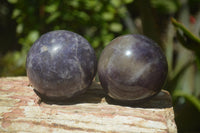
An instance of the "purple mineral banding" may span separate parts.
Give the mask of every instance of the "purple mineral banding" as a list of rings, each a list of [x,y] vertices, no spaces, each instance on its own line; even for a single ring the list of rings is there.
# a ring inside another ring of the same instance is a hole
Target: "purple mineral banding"
[[[43,35],[33,44],[28,53],[26,61],[26,67],[27,75],[30,81],[34,88],[41,98],[44,98],[52,100],[60,100],[70,98],[80,94],[84,92],[88,88],[92,81],[96,73],[97,66],[97,62],[94,50],[93,49],[86,39],[76,33],[64,30],[59,30],[55,31],[51,31]]]
[[[101,84],[104,89],[112,99],[123,101],[137,102],[152,97],[158,93],[162,88],[165,82],[167,75],[168,71],[168,67],[167,63],[166,58],[160,47],[152,40],[142,35],[128,34],[129,35],[124,35],[116,38],[109,43],[105,48],[101,54],[98,64],[98,73]]]

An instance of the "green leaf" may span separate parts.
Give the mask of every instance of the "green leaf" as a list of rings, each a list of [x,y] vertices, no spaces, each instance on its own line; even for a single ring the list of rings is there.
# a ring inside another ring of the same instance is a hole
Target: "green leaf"
[[[48,24],[55,20],[60,16],[60,12],[55,12],[51,14],[46,21],[47,25]]]
[[[78,8],[79,6],[80,5],[78,0],[73,0],[69,2],[70,5],[75,8]]]
[[[122,25],[119,23],[113,22],[112,24],[111,22],[110,29],[110,30],[114,32],[118,32],[122,31]]]
[[[17,0],[8,0],[8,2],[12,4],[15,4],[19,1]]]
[[[6,64],[6,67],[3,67],[2,72],[3,75],[8,76],[14,76],[25,75],[25,66],[26,54],[28,53],[25,53],[25,54],[18,51],[14,51],[16,52],[9,52],[4,56],[0,60],[0,65],[2,65],[1,63]]]
[[[86,12],[77,12],[77,15],[82,19],[85,21],[87,21],[91,18],[90,17]]]
[[[14,9],[12,15],[13,20],[14,19],[18,17],[20,15],[21,11],[22,10],[16,9]]]
[[[151,3],[153,7],[160,11],[160,12],[169,14],[170,13],[174,13],[178,10],[178,6],[175,0],[151,0]]]
[[[92,41],[92,46],[93,48],[97,48],[100,44],[100,40],[98,38],[94,38],[93,43]]]
[[[32,43],[36,41],[39,37],[39,32],[36,30],[32,30],[34,31],[31,31],[28,35],[27,39],[31,41],[29,42],[33,42]]]
[[[112,34],[108,34],[104,36],[103,39],[104,46],[107,46],[109,43],[114,37],[114,35]]]
[[[101,2],[99,2],[95,0],[85,0],[85,2],[84,2],[87,10],[88,9],[93,9],[97,7],[94,7],[100,3]]]
[[[108,21],[113,19],[114,18],[114,14],[111,12],[104,12],[102,15],[102,17],[103,19]]]
[[[19,34],[23,32],[24,27],[22,23],[18,24],[16,28],[16,32]]]
[[[133,2],[135,0],[124,0],[124,3],[128,4]]]
[[[127,12],[126,6],[121,6],[118,10],[119,14],[124,17],[126,16],[126,12]]]
[[[58,8],[58,4],[55,3],[50,5],[45,6],[45,11],[49,13],[51,13],[55,12]]]
[[[178,90],[174,92],[173,96],[176,97],[183,97],[191,103],[200,111],[200,100],[196,97],[190,94],[188,94],[180,90]]]
[[[200,39],[190,32],[184,25],[177,21],[173,18],[171,19],[173,26],[174,24],[174,28],[175,26],[177,30],[177,36],[182,45],[187,48],[196,52],[200,52]]]
[[[112,0],[110,1],[111,3],[114,7],[118,7],[122,4],[121,1],[122,0]]]

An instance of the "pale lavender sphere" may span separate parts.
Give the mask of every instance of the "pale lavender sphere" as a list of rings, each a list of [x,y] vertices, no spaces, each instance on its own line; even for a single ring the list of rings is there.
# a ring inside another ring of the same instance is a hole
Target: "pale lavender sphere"
[[[99,79],[103,88],[108,94],[112,98],[116,100],[123,101],[128,101],[135,102],[142,101],[151,97],[157,94],[162,88],[165,82],[167,75],[168,71],[168,67],[167,63],[166,58],[161,49],[155,42],[148,38],[142,35],[129,34],[129,35],[120,36],[113,40],[106,46],[101,55],[98,64],[98,71]]]
[[[93,49],[86,39],[79,35],[75,33],[69,31],[63,30],[59,30],[55,31],[49,32],[40,37],[32,46],[29,51],[27,56],[26,65],[27,75],[31,83],[40,97],[52,100],[60,100],[73,97],[82,93],[88,88],[92,81],[96,73],[97,66],[97,62],[94,50]]]

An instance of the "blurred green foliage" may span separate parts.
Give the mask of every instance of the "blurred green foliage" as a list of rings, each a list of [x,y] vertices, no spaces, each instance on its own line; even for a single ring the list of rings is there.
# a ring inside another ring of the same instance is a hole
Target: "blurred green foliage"
[[[124,5],[129,3],[134,0],[104,0],[100,1],[96,0],[84,0],[62,1],[58,0],[58,1],[51,0],[47,1],[43,0],[39,1],[31,0],[8,0],[8,2],[14,6],[11,17],[16,21],[16,31],[18,42],[22,47],[21,52],[13,52],[6,55],[1,61],[1,67],[5,64],[10,67],[3,68],[0,70],[1,74],[5,76],[14,75],[25,75],[25,70],[24,66],[27,52],[36,39],[38,39],[40,35],[49,31],[63,29],[73,31],[82,35],[89,41],[96,50],[98,55],[100,50],[110,42],[115,36],[120,34],[127,33],[128,31],[121,22],[122,17],[125,15],[127,9]]]
[[[130,33],[144,34],[155,41],[161,46],[167,57],[169,70],[167,83],[164,88],[168,90],[172,95],[176,118],[176,122],[180,133],[181,132],[196,132],[200,131],[200,74],[200,41],[199,37],[200,29],[200,0],[114,0],[78,0],[64,1],[42,0],[38,1],[32,0],[2,0],[0,3],[0,41],[1,45],[0,54],[0,76],[11,76],[26,75],[25,68],[25,61],[27,52],[33,43],[43,34],[52,30],[56,30],[63,29],[75,32],[85,37],[91,44],[95,50],[98,57],[103,49],[111,40],[120,35]],[[173,17],[176,19],[169,19]]]
[[[176,30],[177,39],[179,40],[182,46],[190,50],[192,50],[196,59],[196,62],[197,66],[196,71],[199,72],[200,70],[200,66],[199,61],[200,63],[200,38],[199,38],[188,30],[184,25],[176,20],[177,19],[172,18],[171,20]],[[199,93],[195,94],[199,90],[199,86],[195,86],[194,90],[190,92],[183,91],[179,89],[175,88],[174,88],[173,92],[173,96],[174,100],[177,100],[179,98],[185,98],[185,99],[187,102],[188,105],[189,103],[191,107],[192,104],[193,110],[196,110],[196,112],[200,112],[200,106]],[[196,125],[198,125],[190,121],[195,121],[193,120],[195,119],[189,117],[187,118],[186,116],[188,122],[183,122],[185,123],[184,126],[188,126],[186,125],[190,122],[190,124]],[[200,120],[199,119],[200,117],[198,113],[193,113],[195,114],[193,117],[195,118],[195,115],[196,115],[197,119],[198,118],[196,121]],[[180,72],[179,73],[180,76],[185,70],[190,64],[188,63],[184,69],[183,69],[184,71]],[[194,112],[190,110],[191,111],[186,111],[185,114],[183,113],[184,116],[185,115],[189,112]],[[195,74],[193,75],[199,77],[199,73]],[[198,80],[197,82],[199,83],[199,79],[196,80]],[[174,86],[173,83],[172,85]],[[195,90],[196,88],[196,92]]]

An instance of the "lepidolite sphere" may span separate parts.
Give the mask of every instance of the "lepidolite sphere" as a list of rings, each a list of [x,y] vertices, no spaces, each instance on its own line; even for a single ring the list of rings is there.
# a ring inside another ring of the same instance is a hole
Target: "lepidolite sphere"
[[[125,101],[137,102],[151,97],[157,94],[162,88],[167,76],[168,68],[166,58],[163,53],[160,47],[153,41],[142,35],[129,34],[129,35],[120,36],[115,39],[108,44],[103,51],[100,57],[98,65],[98,69],[99,79],[103,88],[104,88],[110,97],[116,100]]]
[[[40,95],[43,98],[54,100],[61,100],[66,98],[70,98],[74,96],[84,92],[91,83],[94,77],[96,72],[97,64],[95,53],[93,49],[86,39],[79,35],[75,33],[69,31],[63,30],[58,30],[56,31],[49,32],[43,35],[33,44],[28,53],[26,63],[27,76],[35,89]]]

